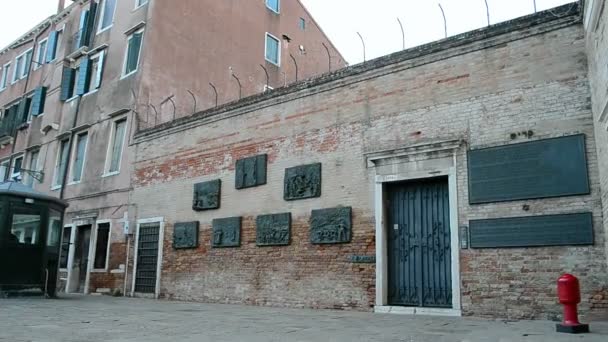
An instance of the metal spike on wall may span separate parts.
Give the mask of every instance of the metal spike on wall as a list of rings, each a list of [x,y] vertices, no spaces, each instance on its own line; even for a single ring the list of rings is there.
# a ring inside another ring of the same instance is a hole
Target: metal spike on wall
[[[406,46],[405,41],[405,31],[402,23],[399,17],[397,17],[397,20],[401,29],[402,37],[402,48],[404,51]]]
[[[441,4],[442,3],[438,3],[438,5],[441,11],[443,17],[444,25],[444,37],[446,38],[448,37],[447,28],[447,21],[446,17],[445,12]]]
[[[357,34],[359,37],[362,43],[363,51],[363,62],[366,62],[366,47],[365,42],[362,36],[358,31]]]

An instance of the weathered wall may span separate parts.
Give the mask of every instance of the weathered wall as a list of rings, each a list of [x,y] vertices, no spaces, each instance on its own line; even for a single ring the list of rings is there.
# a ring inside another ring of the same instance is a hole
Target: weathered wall
[[[162,216],[166,223],[160,294],[172,298],[282,306],[367,309],[374,304],[375,266],[347,263],[350,255],[375,255],[374,211],[374,171],[366,167],[365,153],[460,138],[467,143],[456,152],[458,203],[458,225],[468,225],[470,219],[522,216],[589,211],[594,214],[595,246],[460,250],[461,301],[464,315],[522,318],[548,318],[558,313],[554,283],[562,272],[573,272],[582,278],[583,312],[607,307],[607,301],[592,299],[606,294],[605,232],[601,224],[602,218],[598,169],[587,74],[584,33],[577,14],[558,19],[544,13],[386,57],[271,94],[245,100],[240,103],[140,133],[133,146],[135,159],[132,199],[138,209],[138,219]],[[585,133],[592,193],[584,196],[510,202],[472,206],[468,204],[466,149],[576,134]],[[342,205],[354,207],[353,243],[344,245],[316,246],[308,241],[310,210]],[[285,168],[315,162],[323,163],[322,198],[292,202],[283,201],[283,177]],[[292,245],[284,247],[256,248],[254,217],[259,214],[292,212]],[[235,160],[265,152],[269,155],[267,185],[244,190],[234,190]],[[212,249],[210,245],[212,218],[244,216],[242,248]],[[192,192],[195,182],[222,179],[221,209],[198,213],[192,210]],[[172,248],[173,224],[186,221],[201,221],[200,248],[190,251],[177,251]],[[512,139],[510,134],[532,130],[534,136]]]

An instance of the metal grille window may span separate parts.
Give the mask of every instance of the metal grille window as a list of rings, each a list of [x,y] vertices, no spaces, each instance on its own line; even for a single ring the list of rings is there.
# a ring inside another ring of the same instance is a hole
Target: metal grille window
[[[82,178],[82,174],[84,166],[85,160],[87,143],[88,139],[88,133],[85,132],[78,135],[76,139],[74,159],[73,163],[72,176],[71,182],[80,182]]]
[[[137,252],[137,267],[135,283],[135,292],[144,293],[155,293],[156,289],[157,272],[158,264],[158,251],[159,245],[160,223],[151,223],[149,224],[141,224],[139,230]]]
[[[110,154],[110,160],[108,172],[111,173],[116,173],[120,171],[120,164],[124,142],[125,135],[126,131],[126,119],[122,119],[115,122],[114,125],[112,139]]]
[[[280,65],[280,41],[275,37],[268,33],[266,35],[266,44],[265,57],[267,61],[276,65]]]
[[[107,269],[108,254],[110,231],[110,223],[100,223],[97,228],[94,265],[94,269]]]
[[[53,183],[54,187],[62,187],[66,170],[68,159],[69,139],[66,139],[59,142],[59,146],[56,163],[54,175],[54,179]]]
[[[271,10],[276,13],[280,13],[280,0],[266,0],[266,6]]]
[[[116,0],[103,0],[101,14],[100,18],[99,31],[100,32],[111,27],[113,23],[115,10],[116,6]]]
[[[135,32],[128,37],[128,44],[125,59],[123,74],[125,76],[129,75],[137,71],[140,57],[141,47],[144,33],[143,29]]]
[[[62,237],[60,253],[60,268],[64,268],[63,269],[67,268],[68,264],[68,259],[70,243],[71,235],[71,227],[64,227]]]

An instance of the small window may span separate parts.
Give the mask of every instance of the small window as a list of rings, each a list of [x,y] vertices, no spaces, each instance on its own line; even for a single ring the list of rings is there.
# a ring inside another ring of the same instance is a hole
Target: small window
[[[10,162],[9,160],[5,160],[1,162],[0,163],[0,183],[4,182],[5,181],[8,174]]]
[[[142,29],[128,36],[127,52],[126,50],[125,58],[123,74],[125,76],[129,75],[137,71],[140,57],[142,41],[144,32]]]
[[[136,8],[138,8],[148,3],[148,0],[136,0]]]
[[[31,63],[33,54],[33,49],[29,49],[29,50],[25,52],[21,55],[16,58],[15,63],[15,69],[13,73],[13,83],[28,76],[29,72],[29,67]]]
[[[71,182],[74,183],[80,182],[82,179],[82,175],[85,163],[86,152],[88,137],[88,132],[77,135],[75,143],[74,150],[73,165],[71,174],[72,174]]]
[[[69,144],[69,139],[65,139],[60,141],[58,145],[58,149],[56,162],[54,175],[53,186],[55,188],[60,188],[63,184],[65,174],[68,160]]]
[[[94,269],[103,270],[108,269],[108,251],[109,247],[110,227],[110,223],[99,223],[97,227],[96,242],[95,250]]]
[[[124,142],[125,138],[126,128],[126,119],[122,119],[114,122],[112,131],[110,148],[109,152],[108,173],[111,174],[117,173],[120,171],[120,167]]]
[[[28,172],[26,179],[26,185],[33,187],[35,177],[38,177],[38,165],[39,151],[37,150],[35,151],[30,152],[29,161]]]
[[[266,36],[266,44],[265,59],[270,62],[276,65],[280,65],[280,41],[273,36],[267,33]]]
[[[89,73],[90,71],[88,91],[91,92],[98,89],[101,85],[102,78],[103,74],[103,68],[105,56],[105,49],[90,58],[90,62]]]
[[[50,247],[54,247],[60,245],[61,224],[62,220],[61,213],[55,210],[51,209],[49,215],[49,221],[47,231],[47,241],[46,245]]]
[[[116,7],[116,0],[102,0],[101,7],[101,12],[98,33],[105,30],[112,26],[114,19],[114,15]]]
[[[300,30],[305,31],[306,29],[306,20],[303,18],[299,18],[299,26]]]
[[[0,79],[0,90],[2,90],[6,88],[7,86],[9,74],[11,66],[11,65],[12,64],[8,63],[4,65],[2,69],[2,73]]]
[[[11,169],[11,180],[17,181],[21,181],[22,179],[22,174],[21,176],[23,164],[23,156],[18,156],[20,157],[15,157],[13,160],[13,165]]]
[[[36,58],[34,62],[34,69],[39,69],[45,62],[46,57],[47,53],[47,44],[48,40],[44,39],[38,44],[38,48]]]
[[[60,254],[60,268],[62,269],[66,269],[68,265],[69,248],[70,246],[71,234],[72,228],[68,226],[69,227],[64,227],[62,235]]]
[[[12,225],[8,241],[22,245],[37,245],[40,238],[40,231],[41,219],[40,215],[34,215],[14,214],[12,220]]]
[[[13,83],[17,82],[20,78],[20,74],[24,64],[24,56],[20,56],[15,59],[15,68],[13,72],[13,76],[12,83]]]
[[[280,13],[280,0],[266,0],[266,6],[271,10],[276,13]]]

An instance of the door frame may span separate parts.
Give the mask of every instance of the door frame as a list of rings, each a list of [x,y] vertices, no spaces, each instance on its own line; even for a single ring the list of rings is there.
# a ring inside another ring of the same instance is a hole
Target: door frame
[[[139,240],[140,227],[142,224],[155,223],[159,223],[159,240],[157,264],[156,279],[154,298],[158,299],[160,295],[160,287],[161,273],[162,263],[164,244],[164,228],[165,222],[163,217],[159,217],[155,218],[143,219],[137,220],[136,235],[134,249],[134,257],[132,278],[131,297],[135,296],[135,287],[137,267]]]
[[[94,241],[93,237],[93,233],[94,225],[89,223],[85,224],[78,224],[73,223],[71,224],[64,225],[64,228],[71,227],[70,241],[69,246],[68,252],[67,275],[65,290],[65,293],[81,293],[77,291],[75,292],[70,291],[72,279],[72,275],[75,255],[76,241],[78,234],[78,230],[83,227],[91,226],[91,233],[89,239],[89,246],[87,266],[84,288],[83,294],[89,294],[90,275],[92,266],[92,244]]]
[[[375,214],[376,258],[376,287],[375,312],[384,313],[411,314],[452,316],[461,316],[461,288],[459,254],[460,250],[459,240],[457,183],[456,160],[456,154],[451,155],[452,162],[451,166],[447,166],[425,170],[418,169],[414,170],[404,170],[388,175],[375,175],[374,190]],[[387,221],[387,209],[384,204],[387,192],[384,186],[404,181],[421,180],[448,176],[450,220],[452,291],[452,309],[415,307],[388,306],[388,274]],[[387,159],[395,156],[387,155]],[[376,161],[385,158],[377,158]]]

